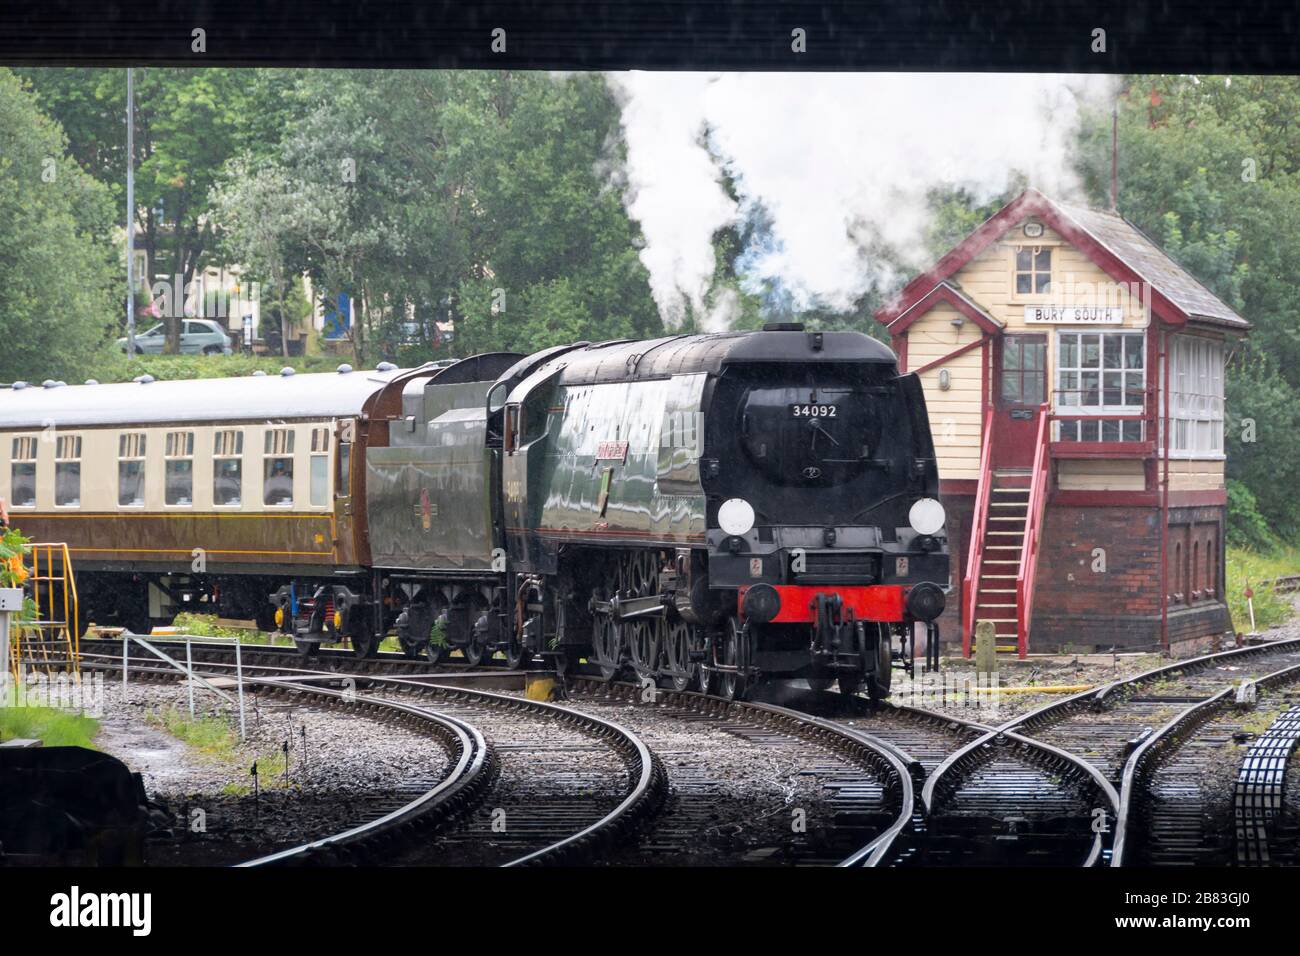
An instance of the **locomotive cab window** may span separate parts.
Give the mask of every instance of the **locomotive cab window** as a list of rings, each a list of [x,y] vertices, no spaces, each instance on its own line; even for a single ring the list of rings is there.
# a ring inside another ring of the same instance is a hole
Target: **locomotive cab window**
[[[167,432],[165,446],[164,500],[166,505],[179,506],[188,506],[193,504],[193,465],[194,433],[189,431]]]
[[[239,507],[242,503],[242,470],[243,432],[239,430],[223,430],[215,433],[214,438],[213,469],[213,506]]]
[[[35,505],[37,441],[36,437],[13,438],[12,447],[10,499],[8,503],[10,507],[30,507]]]
[[[288,428],[267,429],[265,435],[263,481],[263,501],[266,506],[293,506],[294,444],[294,431]]]
[[[325,506],[328,502],[328,473],[329,429],[324,426],[311,429],[310,488],[310,503],[314,506]]]
[[[141,432],[123,434],[119,436],[118,471],[118,505],[125,507],[139,507],[144,505],[146,462],[146,435]]]
[[[61,436],[57,438],[55,470],[55,506],[75,507],[81,504],[81,474],[80,470],[81,436]]]

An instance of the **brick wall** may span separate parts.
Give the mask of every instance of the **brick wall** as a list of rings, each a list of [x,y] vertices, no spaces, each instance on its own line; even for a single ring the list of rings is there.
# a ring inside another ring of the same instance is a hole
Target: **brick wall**
[[[1042,537],[1030,642],[1031,650],[1072,649],[1158,649],[1160,645],[1161,512],[1158,508],[1131,506],[1081,507],[1049,503]],[[1211,595],[1188,608],[1170,607],[1168,634],[1171,646],[1220,634],[1229,626],[1220,586],[1217,599]],[[1196,509],[1198,522],[1212,522],[1214,509]],[[1188,518],[1171,510],[1171,524]],[[1218,567],[1223,563],[1220,549]]]

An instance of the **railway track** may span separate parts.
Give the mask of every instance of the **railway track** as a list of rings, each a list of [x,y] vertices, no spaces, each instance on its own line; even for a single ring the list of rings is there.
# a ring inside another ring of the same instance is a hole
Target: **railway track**
[[[598,853],[600,847],[626,837],[659,806],[664,790],[663,775],[654,756],[637,737],[612,722],[560,705],[526,700],[482,690],[430,684],[422,680],[335,673],[314,673],[259,664],[244,666],[245,681],[260,694],[349,709],[370,718],[422,723],[450,736],[452,773],[438,781],[425,781],[417,775],[410,786],[366,803],[365,816],[341,831],[247,861],[245,865],[352,863],[365,861],[439,864],[514,865],[572,862]],[[132,679],[177,680],[184,675],[159,661],[129,658]],[[119,672],[120,655],[82,654],[82,668]],[[232,675],[234,663],[208,660],[195,670],[207,677]],[[571,764],[564,773],[558,763]]]
[[[1281,814],[1284,778],[1288,758],[1300,735],[1300,720],[1295,709],[1300,702],[1300,664],[1293,664],[1256,678],[1251,689],[1229,686],[1183,710],[1143,740],[1125,762],[1112,865],[1178,866],[1268,863],[1273,855],[1270,836]],[[1282,726],[1263,747],[1242,745],[1266,737],[1280,719]]]
[[[1185,709],[1213,698],[1235,681],[1256,679],[1300,661],[1300,639],[1238,649],[1172,663],[1051,703],[999,725],[955,751],[926,780],[921,799],[932,820],[964,790],[972,768],[998,760],[1000,750],[1034,744],[1070,758],[1077,765],[1071,775],[1077,780],[1081,764],[1091,778],[1091,793],[1079,804],[1057,808],[1054,824],[1078,833],[1093,829],[1096,838],[1088,859],[1094,863],[1113,863],[1111,850],[1117,835],[1122,803],[1120,794],[1126,763],[1147,737],[1179,716]],[[1014,820],[1021,815],[1020,807],[1038,802],[1032,791],[999,794],[985,786],[986,798],[981,801],[993,815]]]
[[[696,693],[656,690],[648,697],[640,685],[578,676],[568,680],[573,703],[588,712],[615,715],[650,742],[663,759],[671,790],[664,808],[636,844],[626,846],[605,861],[614,865],[810,865],[877,866],[894,858],[897,842],[915,818],[914,758],[890,742],[847,725],[772,704],[732,701]],[[768,771],[766,792],[756,795],[751,786],[737,786],[741,775],[751,776],[760,769]]]

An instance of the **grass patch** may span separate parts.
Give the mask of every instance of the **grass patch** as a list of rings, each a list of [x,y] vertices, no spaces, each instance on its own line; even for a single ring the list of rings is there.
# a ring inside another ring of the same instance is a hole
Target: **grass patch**
[[[292,638],[286,635],[274,635],[258,631],[256,628],[233,626],[218,623],[220,619],[215,615],[198,614],[187,612],[181,612],[176,615],[172,625],[178,629],[180,635],[186,635],[201,638],[216,638],[237,639],[241,644],[272,645],[280,646],[293,644]]]
[[[22,738],[41,740],[45,746],[77,746],[93,749],[92,742],[99,730],[99,723],[96,719],[51,708],[6,706],[0,708],[0,741]]]
[[[1226,578],[1227,598],[1235,631],[1246,632],[1251,631],[1251,621],[1244,592],[1248,584],[1254,591],[1253,604],[1256,630],[1262,630],[1283,623],[1292,615],[1291,595],[1274,593],[1271,581],[1276,578],[1300,573],[1300,550],[1294,547],[1283,548],[1271,554],[1231,547],[1227,549]]]
[[[202,752],[226,761],[233,761],[237,755],[238,735],[223,718],[202,716],[190,718],[188,712],[174,707],[167,707],[146,716],[149,722],[189,745]]]
[[[221,793],[228,796],[244,796],[252,793],[251,759],[239,750],[238,732],[224,718],[212,716],[189,717],[188,711],[173,707],[168,707],[147,716],[149,722],[203,753],[231,767],[243,769],[243,776],[222,786]],[[262,791],[284,787],[285,756],[282,750],[276,749],[257,755],[259,787]],[[296,767],[291,758],[291,778]]]

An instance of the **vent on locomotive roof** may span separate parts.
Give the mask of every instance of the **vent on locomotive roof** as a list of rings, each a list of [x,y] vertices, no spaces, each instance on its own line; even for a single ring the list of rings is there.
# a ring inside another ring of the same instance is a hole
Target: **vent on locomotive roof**
[[[254,377],[263,377],[267,374],[262,370],[256,370],[250,374]]]
[[[387,372],[395,370],[397,367],[394,363],[385,361],[379,363],[376,367],[376,371],[381,372]]]
[[[29,387],[29,383],[20,380],[13,383],[11,387],[14,390],[21,390]]]
[[[147,373],[136,377],[133,381],[139,384],[146,385],[154,382],[155,378]]]
[[[788,322],[783,321],[766,323],[762,326],[763,331],[804,331],[805,327],[803,323],[799,322]]]
[[[279,373],[282,377],[287,377],[295,375],[295,368],[287,366],[281,369]]]
[[[97,379],[91,378],[86,380],[84,384],[89,385],[98,385],[99,383]]]
[[[352,372],[353,368],[350,364],[342,363],[336,369],[337,373],[342,374],[347,374]]]

